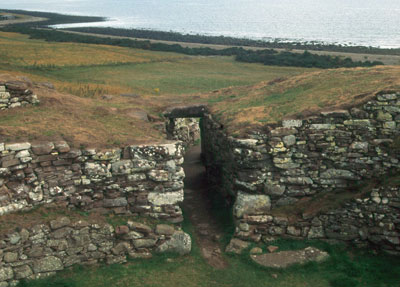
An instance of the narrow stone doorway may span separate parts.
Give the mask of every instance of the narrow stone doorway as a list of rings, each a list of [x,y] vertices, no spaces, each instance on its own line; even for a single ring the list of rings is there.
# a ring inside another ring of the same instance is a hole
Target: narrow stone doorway
[[[223,269],[229,265],[223,256],[220,244],[220,240],[223,234],[218,223],[212,214],[213,203],[210,195],[212,191],[207,181],[206,170],[201,158],[202,148],[201,142],[200,123],[199,119],[203,117],[208,111],[207,107],[203,105],[193,105],[195,106],[176,107],[170,109],[163,114],[168,118],[167,127],[167,132],[169,139],[180,140],[184,143],[186,150],[183,166],[185,173],[185,180],[183,208],[185,217],[192,224],[195,234],[195,240],[200,249],[202,255],[208,264],[217,269]]]

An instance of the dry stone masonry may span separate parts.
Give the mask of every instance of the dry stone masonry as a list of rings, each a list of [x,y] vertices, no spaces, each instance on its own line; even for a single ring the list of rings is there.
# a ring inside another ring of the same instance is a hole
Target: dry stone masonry
[[[193,145],[200,140],[200,133],[199,120],[195,118],[170,118],[167,123],[166,128],[168,139],[173,140],[178,140],[182,142],[186,148]]]
[[[147,215],[155,218],[164,219],[174,222],[182,222],[182,211],[178,205],[183,199],[183,184],[184,172],[181,166],[183,162],[183,145],[179,142],[173,141],[163,144],[129,146],[124,148],[105,151],[97,151],[93,149],[73,149],[65,142],[27,143],[0,143],[0,214],[31,208],[35,206],[52,202],[62,202],[71,207],[76,207],[86,210],[95,210],[120,214]]]
[[[26,85],[22,85],[21,83],[17,82],[8,82],[6,83],[0,82],[0,110],[4,110],[6,109],[19,107],[29,105],[35,105],[40,103],[36,95],[29,89],[27,89]]]
[[[182,255],[191,252],[191,241],[190,236],[174,226],[162,224],[151,227],[139,222],[128,221],[126,225],[114,227],[108,224],[91,224],[85,221],[71,222],[69,218],[63,217],[46,224],[39,224],[29,229],[24,228],[0,238],[0,287],[15,286],[21,279],[35,279],[51,275],[75,264],[94,264],[100,262],[108,264],[124,263],[129,258],[148,258],[152,256],[150,252],[175,252]]]
[[[202,135],[202,148],[208,175],[211,181],[219,185],[223,193],[234,201],[234,214],[237,226],[236,237],[248,240],[260,241],[265,236],[288,234],[299,237],[320,238],[334,238],[344,240],[362,240],[380,244],[384,249],[400,252],[399,196],[398,191],[379,190],[384,196],[371,196],[372,200],[366,200],[358,203],[357,207],[351,204],[338,213],[328,214],[324,218],[309,219],[289,228],[287,219],[280,220],[271,217],[271,212],[282,206],[291,206],[300,200],[313,197],[321,193],[344,191],[368,179],[384,177],[399,170],[400,148],[400,94],[392,92],[378,93],[373,99],[361,106],[350,109],[325,112],[311,118],[302,120],[293,119],[285,120],[279,125],[270,125],[266,133],[256,132],[246,139],[237,139],[226,135],[219,123],[214,120],[211,115],[205,115],[201,121]]]

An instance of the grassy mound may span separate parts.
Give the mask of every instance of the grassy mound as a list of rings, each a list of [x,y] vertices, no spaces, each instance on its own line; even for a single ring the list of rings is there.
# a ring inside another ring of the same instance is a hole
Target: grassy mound
[[[376,92],[384,90],[400,90],[400,66],[388,66],[386,67],[342,69],[317,71],[286,78],[278,78],[273,81],[265,81],[256,85],[224,89],[210,93],[204,96],[212,105],[212,110],[226,127],[230,133],[240,133],[268,124],[276,123],[285,118],[304,118],[322,111],[337,110],[359,105],[374,96]]]

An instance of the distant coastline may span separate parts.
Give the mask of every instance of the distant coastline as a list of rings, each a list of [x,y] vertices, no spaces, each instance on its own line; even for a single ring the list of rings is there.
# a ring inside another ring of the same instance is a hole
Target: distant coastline
[[[366,67],[378,65],[400,65],[400,49],[386,49],[358,46],[328,45],[315,42],[306,43],[286,42],[268,42],[257,40],[219,36],[206,36],[147,30],[91,27],[68,29],[55,29],[51,26],[69,23],[90,23],[106,21],[107,19],[103,17],[82,16],[66,15],[55,13],[15,10],[2,10],[8,13],[27,15],[47,19],[40,22],[19,23],[2,27],[3,31],[17,32],[27,34],[34,38],[60,42],[74,42],[111,45],[150,50],[180,53],[190,55],[213,56],[234,56],[237,61],[253,63],[261,63],[267,65],[325,68],[356,67]]]
[[[53,27],[68,24],[89,24],[106,22],[108,19],[105,17],[68,15],[64,14],[45,12],[18,10],[0,9],[3,12],[32,16],[40,18],[46,18],[47,20],[39,22],[34,22],[20,23],[19,25],[33,27],[50,28],[58,30],[63,30],[94,34],[106,35],[151,40],[155,40],[188,43],[194,43],[214,45],[263,48],[268,49],[303,50],[366,54],[387,55],[396,55],[400,56],[400,48],[382,48],[372,47],[322,43],[317,41],[303,42],[293,42],[276,39],[272,41],[256,40],[252,39],[221,36],[211,36],[196,34],[197,35],[166,31],[161,31],[146,29],[130,29],[106,27],[90,27],[68,28],[55,28]]]

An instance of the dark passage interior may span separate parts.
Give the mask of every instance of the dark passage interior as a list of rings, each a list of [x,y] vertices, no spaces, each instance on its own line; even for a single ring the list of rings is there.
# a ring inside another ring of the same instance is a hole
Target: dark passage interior
[[[196,145],[189,148],[185,156],[185,161],[183,165],[186,174],[185,181],[185,196],[183,204],[183,209],[185,213],[185,217],[190,221],[194,228],[196,235],[197,243],[205,260],[212,266],[216,268],[223,268],[227,267],[227,262],[223,259],[220,243],[223,233],[220,222],[212,215],[215,213],[215,204],[212,200],[213,196],[211,196],[212,191],[207,182],[205,174],[205,169],[201,160],[201,145]]]
[[[219,168],[207,167],[207,173],[201,156],[202,152],[201,135],[201,120],[209,112],[207,107],[202,104],[198,105],[174,107],[167,110],[164,115],[168,120],[166,127],[167,134],[169,139],[182,141],[186,148],[186,152],[183,165],[185,176],[184,200],[183,205],[184,217],[189,220],[193,227],[195,240],[200,249],[202,255],[209,264],[215,268],[221,269],[227,267],[227,263],[222,254],[223,244],[226,238],[233,234],[234,227],[232,217],[232,211],[218,191],[218,182],[215,181],[219,174]]]

